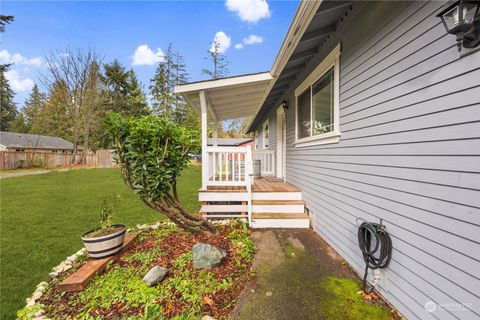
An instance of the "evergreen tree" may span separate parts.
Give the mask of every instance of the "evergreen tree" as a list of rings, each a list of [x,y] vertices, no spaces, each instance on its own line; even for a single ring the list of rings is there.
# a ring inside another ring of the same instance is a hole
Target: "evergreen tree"
[[[34,117],[30,130],[31,133],[38,134],[55,136],[63,138],[67,140],[71,139],[72,132],[71,128],[68,124],[67,108],[64,101],[68,93],[66,87],[62,81],[57,81],[52,84],[51,88],[45,103]]]
[[[174,103],[175,107],[173,117],[176,123],[188,126],[191,128],[196,128],[195,123],[200,122],[193,119],[193,117],[198,118],[192,107],[188,105],[183,96],[176,94],[174,96]],[[173,81],[175,86],[183,84],[187,82],[188,78],[188,74],[186,70],[186,65],[184,61],[184,57],[178,52],[175,53],[173,65],[174,73],[174,77]]]
[[[208,55],[206,59],[211,61],[213,65],[213,69],[202,69],[202,73],[208,75],[212,79],[216,80],[227,76],[229,71],[228,68],[228,62],[225,55],[223,54],[221,49],[220,44],[216,39],[212,44],[212,48],[207,51]]]
[[[125,115],[128,111],[128,98],[127,100],[128,92],[128,73],[118,60],[114,60],[111,64],[104,64],[104,74],[102,78],[102,81],[104,85],[105,109],[110,111],[117,112]]]
[[[164,56],[164,60],[160,62],[156,69],[154,77],[151,79],[151,83],[149,87],[152,99],[153,112],[162,117],[172,119],[173,117],[175,98],[173,91],[175,83],[174,75],[175,75],[173,60],[173,54],[172,45],[170,44]]]
[[[14,21],[14,16],[0,15],[0,33],[1,33],[5,32],[5,28],[6,24],[8,24]],[[0,64],[0,71],[5,72],[7,71],[7,68],[11,65],[7,64]]]
[[[41,111],[44,107],[47,99],[45,94],[41,92],[36,84],[35,84],[29,96],[25,102],[22,110],[20,115],[23,120],[26,132],[30,132],[31,129],[36,117]]]
[[[7,71],[8,67],[0,69],[0,130],[3,131],[9,130],[10,125],[15,119],[17,115],[17,110],[16,105],[13,101],[14,93],[10,86],[8,81],[5,76],[5,72]]]
[[[131,69],[128,73],[128,103],[129,109],[127,114],[134,116],[145,115],[149,113],[147,100],[145,93],[143,92],[141,84],[140,84],[134,71]]]
[[[127,71],[118,60],[114,60],[112,63],[104,65],[104,74],[102,78],[102,82],[104,86],[105,109],[111,112],[117,112],[124,115],[140,115],[148,113],[148,105],[146,101],[146,97],[141,88],[141,86],[133,70]]]

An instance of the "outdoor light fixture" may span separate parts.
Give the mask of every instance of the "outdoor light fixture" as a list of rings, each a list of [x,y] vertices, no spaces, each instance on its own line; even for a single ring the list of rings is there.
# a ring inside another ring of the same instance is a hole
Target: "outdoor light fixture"
[[[288,109],[288,105],[287,101],[283,100],[281,104],[282,108],[283,106],[284,113],[286,113]]]
[[[462,46],[466,48],[472,48],[480,44],[480,18],[479,14],[480,2],[479,0],[459,0],[447,5],[437,16],[441,18],[448,33],[456,35],[458,50],[461,51]]]

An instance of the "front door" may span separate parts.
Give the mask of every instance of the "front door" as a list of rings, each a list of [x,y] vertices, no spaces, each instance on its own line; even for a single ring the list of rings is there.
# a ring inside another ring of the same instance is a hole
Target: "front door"
[[[284,110],[281,106],[277,108],[277,143],[276,166],[276,176],[279,178],[285,179],[285,162],[286,142],[285,144],[286,129],[284,115]]]

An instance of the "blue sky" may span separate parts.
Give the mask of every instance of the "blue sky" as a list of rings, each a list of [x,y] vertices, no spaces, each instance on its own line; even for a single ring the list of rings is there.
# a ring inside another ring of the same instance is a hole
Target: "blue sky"
[[[33,82],[37,82],[39,73],[46,71],[43,56],[53,50],[59,50],[67,46],[78,47],[93,47],[102,54],[106,63],[118,58],[127,68],[134,68],[146,91],[158,61],[170,42],[185,58],[191,82],[206,78],[201,73],[201,69],[209,65],[205,58],[215,35],[219,38],[229,62],[230,75],[270,70],[280,46],[296,11],[299,1],[231,0],[223,1],[148,1],[144,2],[132,1],[54,1],[50,2],[0,1],[2,15],[15,15],[15,21],[6,27],[6,32],[1,35],[0,62],[16,62],[7,75],[15,91],[17,106],[21,108]]]

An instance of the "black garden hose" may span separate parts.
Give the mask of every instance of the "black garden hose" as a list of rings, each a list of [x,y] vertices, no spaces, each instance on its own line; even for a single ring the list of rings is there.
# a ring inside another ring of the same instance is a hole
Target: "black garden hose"
[[[358,241],[366,266],[363,281],[363,290],[367,295],[374,290],[374,285],[367,289],[367,282],[368,268],[373,270],[387,267],[390,262],[392,254],[392,244],[391,239],[382,222],[378,223],[371,223],[364,220],[358,228]],[[374,246],[372,249],[372,239],[374,239]]]

